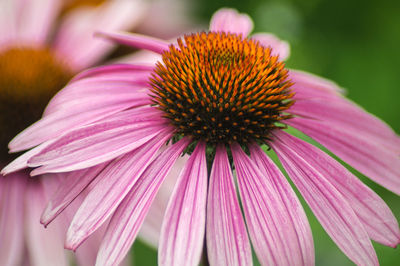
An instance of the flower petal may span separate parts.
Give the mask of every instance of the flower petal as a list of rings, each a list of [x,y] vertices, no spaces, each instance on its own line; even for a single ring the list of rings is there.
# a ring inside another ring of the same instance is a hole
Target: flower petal
[[[22,42],[29,43],[32,45],[45,45],[45,43],[50,34],[51,27],[54,26],[56,19],[62,4],[62,0],[32,0],[30,1],[25,1],[24,6],[21,10],[21,14],[18,22],[19,24],[19,34]]]
[[[255,161],[260,170],[273,186],[278,193],[288,213],[289,220],[287,221],[288,225],[292,226],[295,230],[297,234],[297,241],[292,243],[290,247],[293,258],[292,262],[301,265],[315,265],[314,256],[314,247],[312,235],[308,220],[303,208],[299,200],[283,174],[275,164],[256,143],[250,146],[251,158]]]
[[[207,166],[205,154],[205,143],[199,142],[184,167],[180,175],[167,207],[162,226],[158,252],[158,265],[198,265],[200,261],[204,240],[206,209],[207,187]]]
[[[400,158],[391,151],[370,139],[352,134],[342,128],[335,127],[323,121],[319,121],[311,119],[298,118],[294,118],[284,122],[287,124],[294,127],[313,138],[357,170],[364,174],[379,184],[392,191],[400,195]]]
[[[145,105],[151,103],[149,96],[144,92],[138,92],[126,86],[118,87],[115,82],[110,82],[98,81],[98,83],[77,85],[72,84],[69,90],[69,86],[54,98],[54,103],[51,103],[52,107],[51,113],[23,131],[10,142],[9,147],[11,151],[16,152],[30,148],[75,128],[85,125],[104,118],[122,110]],[[61,107],[54,105],[63,105]]]
[[[298,99],[308,99],[317,97],[320,98],[327,98],[336,97],[344,92],[344,89],[339,87],[337,84],[332,81],[323,78],[306,72],[291,69],[289,72],[289,79],[295,84],[290,88],[296,93],[295,98]]]
[[[22,172],[18,172],[6,177],[0,176],[0,256],[0,265],[10,266],[23,264],[22,263],[24,248],[24,236],[23,223],[25,218],[23,214],[24,205],[24,198],[26,186],[26,173]]]
[[[164,132],[142,146],[132,152],[125,155],[117,160],[113,160],[96,178],[96,184],[85,199],[78,210],[73,219],[67,233],[67,237],[65,245],[66,248],[75,250],[89,235],[102,225],[107,218],[112,214],[131,189],[141,175],[151,163],[158,150],[171,135]]]
[[[138,147],[166,129],[166,126],[159,122],[144,114],[137,115],[137,110],[133,109],[118,114],[109,119],[74,130],[67,134],[61,137],[56,141],[48,146],[28,161],[28,166],[39,166],[44,165],[44,167],[35,169],[32,173],[33,176],[47,172],[60,172],[77,170],[93,166],[117,157]]]
[[[133,81],[128,82],[115,79],[111,80],[105,80],[98,78],[95,80],[91,79],[89,80],[79,81],[68,87],[54,97],[46,109],[46,116],[54,115],[68,116],[66,117],[81,115],[78,111],[85,112],[89,112],[104,108],[117,106],[121,109],[122,105],[125,109],[149,104],[151,103],[150,98],[142,85],[137,84]],[[81,107],[84,103],[86,107]],[[46,117],[48,120],[50,117]]]
[[[151,246],[155,248],[158,246],[159,240],[161,233],[161,228],[166,209],[177,180],[181,171],[187,160],[189,156],[187,155],[179,157],[163,182],[152,204],[140,229],[139,238],[144,241]]]
[[[93,33],[98,30],[110,31],[125,30],[131,29],[134,26],[141,20],[145,12],[147,2],[138,0],[114,0],[112,1],[107,1],[95,8],[90,7],[77,9],[67,14],[63,20],[57,34],[54,45],[57,52],[64,58],[66,58],[71,65],[76,70],[80,70],[85,68],[94,64],[104,57],[114,46],[108,43],[103,40],[94,38]],[[79,49],[75,48],[79,45]]]
[[[40,222],[46,226],[56,218],[72,201],[76,199],[80,194],[96,177],[105,167],[108,163],[103,163],[86,169],[75,171],[67,173],[62,173],[63,177],[63,182],[48,202],[48,203],[41,217]]]
[[[118,64],[106,65],[102,66],[93,68],[83,71],[77,75],[72,79],[72,82],[83,79],[91,78],[108,77],[131,77],[139,71],[150,72],[154,69],[154,65],[134,64],[123,64]]]
[[[256,33],[258,34],[253,34],[250,39],[254,39],[260,42],[263,46],[267,47],[271,47],[272,55],[278,55],[280,60],[285,60],[289,57],[290,53],[290,47],[288,42],[280,40],[279,38],[272,34],[268,33]]]
[[[7,166],[2,169],[0,173],[4,175],[5,175],[24,169],[28,167],[28,160],[33,156],[39,153],[53,141],[47,141],[49,142],[45,142],[38,146],[26,152],[7,165]]]
[[[139,178],[133,187],[119,206],[112,218],[108,227],[99,251],[96,265],[118,265],[126,255],[135,239],[141,225],[160,186],[180,154],[189,143],[189,139],[185,138],[171,146],[157,157]]]
[[[2,0],[0,3],[0,37],[1,35],[0,42],[0,53],[4,48],[7,49],[7,46],[15,41],[17,33],[18,15],[22,0]]]
[[[233,33],[242,34],[243,37],[247,37],[253,28],[253,23],[250,17],[246,14],[238,13],[235,9],[223,8],[215,13],[212,17],[210,23],[210,31],[215,31],[220,32],[220,31]]]
[[[119,32],[105,32],[101,31],[96,33],[96,37],[101,37],[117,43],[130,46],[139,49],[143,49],[155,52],[161,54],[168,49],[169,43],[160,39],[138,34],[122,32],[118,33]]]
[[[335,99],[332,99],[328,101],[321,99],[298,100],[290,109],[290,113],[301,116],[314,119],[321,120],[336,128],[341,128],[356,136],[362,136],[369,139],[373,142],[378,142],[382,145],[400,155],[400,139],[390,127],[382,121],[355,104],[339,96]]]
[[[242,266],[252,265],[252,259],[251,248],[247,233],[246,227],[244,221],[237,197],[234,181],[225,147],[218,146],[216,152],[211,172],[207,204],[207,249],[209,261],[211,265],[244,265]]]
[[[319,221],[331,238],[338,246],[352,261],[358,265],[379,265],[375,251],[364,227],[347,201],[337,189],[327,181],[324,175],[308,161],[308,157],[302,157],[301,155],[278,138],[274,138],[269,144],[277,154],[285,169]]]
[[[370,237],[376,241],[389,246],[395,247],[400,241],[400,233],[399,226],[395,217],[383,200],[374,192],[364,184],[344,167],[332,158],[314,146],[283,132],[276,132],[275,135],[289,147],[297,152],[300,156],[306,160],[328,180],[343,196],[351,206],[365,228]]]
[[[263,265],[295,265],[299,264],[298,258],[302,258],[302,250],[298,249],[299,237],[295,228],[290,223],[291,219],[281,198],[274,186],[269,179],[264,176],[257,166],[244,152],[238,144],[233,144],[231,147],[233,158],[237,173],[237,179],[250,238],[258,258]]]
[[[66,252],[63,247],[63,231],[59,220],[54,223],[46,229],[41,226],[38,222],[42,211],[47,200],[40,182],[28,184],[27,195],[25,204],[26,216],[25,220],[26,231],[25,229],[27,248],[29,250],[30,262],[34,265],[68,265],[68,261]]]

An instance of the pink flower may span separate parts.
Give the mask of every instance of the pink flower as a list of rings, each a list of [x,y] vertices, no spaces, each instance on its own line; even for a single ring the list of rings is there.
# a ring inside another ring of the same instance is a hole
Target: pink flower
[[[13,159],[7,152],[7,142],[18,132],[38,119],[50,98],[66,84],[71,77],[79,71],[99,61],[109,52],[113,45],[93,37],[93,31],[101,29],[114,30],[131,28],[142,16],[144,5],[141,1],[127,0],[100,1],[96,7],[90,6],[77,7],[67,11],[64,6],[67,1],[62,0],[0,0],[0,97],[0,163],[2,167]],[[0,265],[67,265],[70,254],[63,249],[64,228],[71,220],[66,213],[46,231],[40,223],[40,217],[47,202],[59,184],[59,179],[53,175],[30,178],[28,171],[22,170],[0,179]],[[99,244],[95,236],[77,252],[78,263],[85,265],[93,265]],[[58,28],[53,27],[60,23]]]
[[[397,220],[383,200],[339,163],[319,149],[289,134],[288,127],[297,129],[314,139],[368,177],[395,193],[400,194],[400,139],[385,123],[344,98],[341,89],[334,83],[303,72],[286,69],[283,62],[289,53],[288,45],[270,34],[258,34],[247,37],[252,29],[250,17],[229,9],[222,9],[215,14],[211,21],[210,31],[187,35],[171,44],[162,40],[134,34],[100,33],[108,39],[158,53],[162,60],[155,65],[133,64],[111,65],[92,69],[79,75],[50,102],[42,119],[18,135],[10,144],[11,152],[33,148],[2,170],[4,174],[28,167],[36,167],[31,175],[60,172],[65,181],[47,207],[41,220],[46,225],[83,192],[88,194],[74,216],[67,233],[66,247],[74,250],[110,218],[97,258],[97,265],[114,265],[120,263],[133,243],[159,188],[179,157],[184,153],[189,156],[181,170],[164,215],[159,246],[159,265],[198,265],[205,241],[210,265],[252,265],[250,240],[262,265],[314,265],[313,241],[308,221],[300,202],[282,173],[262,148],[271,148],[278,156],[284,168],[326,231],[344,253],[357,265],[377,265],[378,261],[370,239],[394,247],[399,243],[400,235]]]

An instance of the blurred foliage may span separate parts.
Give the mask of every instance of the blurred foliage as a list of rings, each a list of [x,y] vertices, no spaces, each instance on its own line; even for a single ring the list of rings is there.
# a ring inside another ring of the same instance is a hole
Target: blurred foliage
[[[385,121],[400,134],[400,70],[399,66],[400,58],[399,46],[400,42],[400,1],[386,0],[375,1],[341,0],[271,0],[267,1],[257,0],[198,0],[191,1],[193,19],[202,23],[206,27],[211,16],[216,10],[222,7],[232,7],[249,14],[254,21],[255,27],[254,32],[271,32],[291,43],[291,56],[287,63],[288,67],[307,71],[335,81],[347,90],[347,96],[355,102]],[[340,251],[321,227],[307,206],[304,204],[313,232],[316,255],[316,265],[354,265]],[[397,218],[400,219],[400,198],[352,170],[358,176],[387,202]],[[156,265],[156,252],[137,241],[133,247],[135,265]],[[400,257],[399,247],[395,249],[374,243],[381,265],[399,265]]]

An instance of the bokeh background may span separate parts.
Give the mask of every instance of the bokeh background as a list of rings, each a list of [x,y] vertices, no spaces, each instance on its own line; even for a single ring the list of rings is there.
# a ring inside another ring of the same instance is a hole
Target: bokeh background
[[[195,27],[206,29],[211,15],[220,7],[232,7],[249,14],[253,18],[255,26],[254,32],[271,32],[291,43],[291,55],[287,63],[288,67],[307,71],[335,81],[342,87],[346,89],[348,97],[392,126],[396,132],[400,134],[400,1],[393,0],[367,1],[351,0],[230,0],[193,0],[191,1],[180,1],[188,6],[186,16]],[[314,237],[316,256],[316,265],[353,265],[329,238],[310,211],[304,203],[310,221]],[[135,242],[133,249],[133,260],[136,265],[156,265],[158,253],[139,241]],[[380,187],[354,171],[363,181],[377,192],[388,204],[398,219],[400,219],[400,197]],[[400,248],[394,249],[374,243],[375,248],[381,265],[400,265]]]

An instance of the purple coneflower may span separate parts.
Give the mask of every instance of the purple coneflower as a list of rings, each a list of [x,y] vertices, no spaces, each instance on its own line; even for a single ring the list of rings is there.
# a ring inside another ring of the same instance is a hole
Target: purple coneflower
[[[257,34],[247,37],[253,27],[250,18],[227,8],[214,14],[209,31],[186,35],[173,44],[157,39],[133,34],[101,33],[111,40],[159,53],[162,60],[155,65],[113,65],[92,69],[79,75],[49,103],[44,117],[15,138],[9,145],[11,151],[19,151],[35,147],[4,169],[3,174],[27,167],[37,167],[31,174],[67,172],[63,186],[49,203],[42,217],[42,223],[48,224],[84,190],[88,193],[75,215],[68,230],[65,246],[74,250],[111,216],[97,259],[97,265],[114,265],[119,263],[129,250],[160,186],[178,158],[184,154],[189,156],[180,173],[163,219],[158,258],[160,265],[197,265],[200,261],[205,239],[210,265],[252,265],[251,243],[262,265],[314,265],[314,253],[312,235],[304,210],[284,175],[265,153],[263,147],[272,149],[278,156],[284,168],[326,231],[342,251],[357,265],[377,265],[378,261],[370,239],[394,248],[399,242],[400,235],[397,220],[383,200],[339,163],[321,150],[287,133],[287,127],[295,128],[314,139],[359,171],[393,192],[400,193],[400,139],[386,124],[344,98],[336,84],[303,72],[286,69],[283,61],[288,55],[288,45],[270,34]]]
[[[40,0],[0,0],[0,166],[3,167],[14,158],[7,153],[7,144],[14,135],[38,119],[47,103],[55,93],[64,87],[73,75],[103,58],[113,45],[92,38],[93,30],[106,28],[109,30],[128,29],[138,21],[131,18],[137,12],[137,19],[142,12],[142,3],[135,1],[116,0],[110,1],[88,1]],[[66,214],[56,223],[52,224],[47,231],[39,223],[42,212],[48,200],[60,183],[56,176],[43,176],[33,179],[27,170],[21,170],[0,179],[0,265],[68,265],[68,253],[63,249],[64,227],[71,221]],[[83,265],[94,264],[99,241],[92,241],[78,251],[78,262]],[[58,29],[53,26],[60,22]]]

